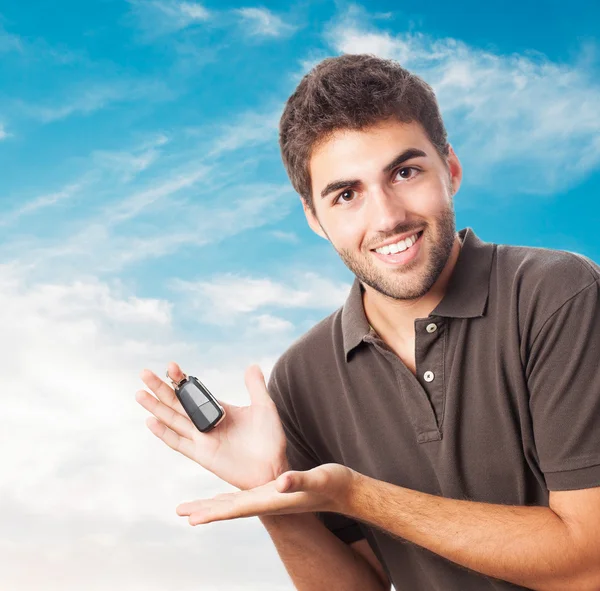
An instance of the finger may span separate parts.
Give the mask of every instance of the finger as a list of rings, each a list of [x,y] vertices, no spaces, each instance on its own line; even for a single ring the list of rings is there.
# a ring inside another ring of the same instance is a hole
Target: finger
[[[245,384],[250,396],[251,404],[254,405],[258,405],[273,404],[273,403],[268,393],[263,373],[258,365],[255,364],[248,367],[245,372],[244,378]]]
[[[173,362],[169,362],[167,366],[168,373],[170,378],[174,380],[177,383],[181,381],[185,377],[180,367],[177,363]]]
[[[181,404],[175,394],[173,388],[156,375],[155,373],[148,369],[143,369],[139,374],[141,379],[156,396],[165,404],[169,407],[174,409],[182,415],[186,414]],[[168,365],[170,366],[175,365],[178,369],[178,366],[172,362]],[[169,374],[174,377],[173,373]]]
[[[182,437],[152,416],[146,419],[146,424],[153,434],[164,442],[171,448],[196,462],[194,455],[195,447],[192,441],[186,438]]]
[[[188,522],[192,525],[197,525],[203,523],[249,517],[263,514],[260,507],[247,502],[243,504],[236,503],[236,499],[219,499],[216,497],[212,499],[195,501],[194,502],[185,504],[177,508],[177,513],[182,516],[188,516]]]
[[[174,409],[167,406],[144,390],[138,390],[135,397],[137,402],[147,410],[153,414],[157,419],[179,435],[191,440],[193,439],[196,433],[196,428],[188,418],[178,412]]]
[[[303,506],[306,500],[306,494],[301,492],[295,495],[287,495],[279,494],[273,486],[273,482],[263,487],[217,496],[211,499],[199,500],[180,504],[177,508],[177,514],[183,516],[189,516],[188,520],[191,525],[231,519],[273,514],[283,514],[307,511]]]

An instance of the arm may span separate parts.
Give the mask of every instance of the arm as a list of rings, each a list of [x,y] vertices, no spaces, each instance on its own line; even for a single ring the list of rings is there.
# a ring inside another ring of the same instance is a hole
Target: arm
[[[334,568],[350,568],[339,554],[346,549],[334,543],[337,536],[330,531],[333,541],[320,530],[305,526],[307,522],[291,520],[298,515],[310,516],[310,512],[335,512],[421,546],[447,559],[484,575],[512,582],[537,591],[600,591],[600,486],[580,490],[550,491],[550,506],[510,506],[441,497],[405,488],[371,478],[342,465],[330,463],[305,471],[287,471],[271,482],[256,488],[187,503],[181,514],[189,515],[191,525],[249,516],[290,518],[276,523],[289,524],[287,544],[301,544],[309,564],[321,564],[315,554],[323,557],[324,568],[331,569],[329,561],[333,560]],[[286,545],[287,557],[294,557],[304,569],[308,568],[300,556],[294,556],[292,547]]]
[[[375,591],[389,591],[390,583],[382,566],[365,539],[354,540],[363,535],[349,530],[358,529],[358,525],[342,515],[330,513],[314,513],[309,511],[301,514],[261,516],[261,520],[273,540],[280,557],[298,589],[312,591],[337,589]],[[290,401],[290,389],[284,364],[281,359],[275,364],[269,380],[268,391],[276,405],[287,440],[286,453],[291,467],[296,470],[309,470],[320,463],[310,449],[297,424]],[[343,535],[334,533],[344,531]]]
[[[509,581],[539,591],[600,591],[600,488],[551,492],[551,507],[499,505],[440,497],[400,487],[356,473],[355,482],[345,514],[426,548],[452,561],[489,576]]]
[[[384,586],[384,591],[390,591],[391,587],[391,583],[387,573],[384,569],[380,560],[375,554],[366,539],[361,539],[350,544],[350,545],[354,551],[361,555],[371,566],[378,574]]]
[[[329,591],[333,589],[344,589],[344,591],[389,591],[390,587],[389,581],[385,586],[381,577],[365,558],[347,544],[338,538],[320,522],[312,512],[283,515],[268,515],[260,517],[274,543],[278,553],[296,588],[300,591]]]

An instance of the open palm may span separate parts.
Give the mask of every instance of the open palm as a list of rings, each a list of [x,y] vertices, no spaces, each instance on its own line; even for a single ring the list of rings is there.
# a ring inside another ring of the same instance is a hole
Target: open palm
[[[235,406],[218,399],[219,403],[225,410],[226,416],[218,426],[206,433],[200,432],[189,419],[171,387],[150,370],[144,369],[139,376],[156,397],[145,390],[137,390],[135,400],[155,416],[147,419],[146,424],[154,434],[172,448],[196,462],[225,481],[242,490],[247,490],[271,481],[288,468],[285,452],[286,439],[276,408],[267,391],[263,374],[258,366],[253,365],[246,370],[245,381],[252,403],[248,406]],[[183,373],[176,363],[171,362],[168,368],[170,377],[177,382],[183,378]]]

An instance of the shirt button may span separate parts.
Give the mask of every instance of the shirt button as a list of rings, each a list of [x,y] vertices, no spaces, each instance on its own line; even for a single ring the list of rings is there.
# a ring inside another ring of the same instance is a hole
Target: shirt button
[[[431,371],[426,371],[423,376],[426,382],[432,382],[434,379],[434,373]]]
[[[438,326],[434,323],[431,323],[427,325],[426,329],[428,333],[432,333],[436,331],[437,327]]]

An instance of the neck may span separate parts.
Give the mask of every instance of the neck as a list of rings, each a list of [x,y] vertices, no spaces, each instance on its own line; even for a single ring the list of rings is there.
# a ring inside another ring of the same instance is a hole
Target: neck
[[[363,305],[368,322],[384,341],[388,342],[411,343],[414,339],[414,319],[419,318],[425,318],[431,313],[444,297],[448,283],[459,255],[462,244],[457,234],[447,262],[439,277],[426,294],[416,300],[395,300],[383,295],[364,283]]]

